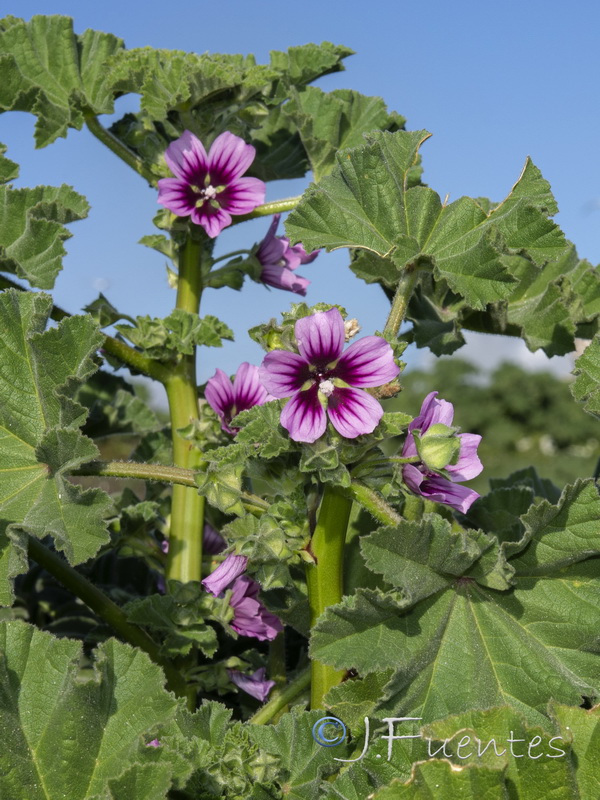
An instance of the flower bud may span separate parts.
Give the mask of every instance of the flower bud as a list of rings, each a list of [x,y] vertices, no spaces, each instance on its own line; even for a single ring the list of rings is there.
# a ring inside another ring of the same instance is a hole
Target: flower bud
[[[414,430],[413,434],[418,454],[423,464],[432,470],[441,470],[450,465],[456,464],[460,454],[460,440],[456,434],[458,430],[441,423],[432,424],[421,436]]]
[[[266,337],[266,345],[268,350],[270,351],[282,348],[283,344],[281,334],[275,330],[270,330]]]

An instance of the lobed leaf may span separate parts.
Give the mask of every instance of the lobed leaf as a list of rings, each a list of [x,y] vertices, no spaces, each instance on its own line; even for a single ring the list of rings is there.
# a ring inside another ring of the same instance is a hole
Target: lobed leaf
[[[574,372],[576,379],[571,388],[573,396],[584,405],[584,409],[596,417],[600,417],[600,334],[597,334],[593,341],[589,344],[582,355],[577,359]]]

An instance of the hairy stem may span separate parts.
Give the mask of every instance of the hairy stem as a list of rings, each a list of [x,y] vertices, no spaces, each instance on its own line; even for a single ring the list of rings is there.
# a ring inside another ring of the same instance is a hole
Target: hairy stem
[[[320,507],[316,527],[310,543],[310,550],[315,559],[315,564],[307,564],[306,571],[309,603],[311,615],[311,629],[326,608],[341,601],[343,593],[343,562],[346,531],[353,501],[336,488],[326,485]],[[321,708],[323,703],[323,698],[329,689],[341,682],[344,672],[314,660],[311,666],[311,708]]]
[[[238,224],[242,222],[257,218],[268,216],[278,213],[282,213],[293,210],[299,203],[301,196],[286,198],[279,200],[266,203],[257,207],[251,212],[247,214],[234,217],[231,225]]]
[[[67,588],[110,625],[124,640],[146,652],[154,662],[162,667],[166,675],[168,688],[180,696],[185,696],[186,691],[185,681],[177,670],[159,654],[159,645],[136,625],[129,622],[123,610],[112,601],[106,595],[72,567],[56,553],[47,548],[35,538],[29,536],[28,543],[29,556],[61,582]]]
[[[274,697],[250,718],[249,722],[253,724],[265,724],[269,722],[287,705],[307,688],[311,682],[311,669],[309,666],[295,678],[281,693]]]
[[[100,123],[95,115],[91,115],[86,118],[86,124],[91,133],[123,161],[134,170],[152,186],[156,186],[157,178],[138,155],[131,150],[120,140]]]
[[[401,522],[402,518],[379,494],[357,480],[353,480],[351,484],[350,491],[357,502],[370,512],[374,518],[386,525],[397,525]]]
[[[166,569],[166,578],[184,582],[201,580],[202,552],[202,540],[205,500],[196,489],[178,484],[173,487],[169,551]],[[201,452],[177,432],[198,419],[198,406],[195,349],[193,355],[182,355],[180,362],[165,382],[170,411],[175,466],[194,471],[200,465]],[[202,289],[201,264],[202,244],[189,237],[181,251],[179,261],[179,272],[176,307],[192,313],[198,313]]]
[[[384,334],[390,334],[393,336],[397,336],[407,311],[409,302],[418,277],[418,269],[413,265],[407,265],[404,270],[397,285],[396,291],[384,330]]]

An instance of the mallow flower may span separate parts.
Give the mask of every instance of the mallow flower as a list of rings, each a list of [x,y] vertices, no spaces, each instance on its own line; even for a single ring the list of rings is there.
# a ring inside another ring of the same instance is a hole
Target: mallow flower
[[[227,673],[230,679],[236,686],[260,701],[263,704],[276,682],[272,680],[265,680],[266,667],[258,668],[252,675],[247,675],[238,670],[228,669]]]
[[[214,238],[232,222],[232,215],[242,215],[250,212],[264,202],[266,187],[261,180],[249,177],[241,177],[248,169],[255,157],[255,148],[227,130],[217,137],[207,153],[201,141],[187,129],[180,137],[168,146],[164,158],[175,178],[162,178],[158,182],[158,201],[177,216],[191,216],[192,222],[204,228],[209,237]]]
[[[337,307],[325,312],[319,312],[298,320],[295,325],[295,335],[299,354],[282,350],[274,350],[267,354],[259,370],[260,380],[268,392],[276,398],[291,397],[281,413],[280,422],[295,441],[312,443],[325,433],[328,417],[337,431],[347,439],[373,432],[384,413],[380,403],[363,389],[367,387],[377,387],[394,379],[400,371],[394,360],[392,348],[382,337],[368,336],[355,342],[344,351],[345,331],[343,319]]]
[[[237,370],[233,383],[223,370],[217,369],[214,376],[209,379],[206,386],[205,397],[210,406],[220,418],[222,430],[235,435],[239,429],[230,427],[230,423],[233,417],[239,413],[256,405],[261,405],[272,399],[260,382],[257,367],[244,361]]]
[[[275,214],[268,231],[256,252],[256,256],[262,267],[260,278],[262,282],[273,287],[293,292],[302,295],[306,295],[306,289],[310,282],[302,276],[296,275],[294,271],[302,264],[312,263],[319,253],[317,249],[308,255],[301,243],[290,247],[289,239],[284,236],[276,236],[277,228],[282,214]]]
[[[450,402],[437,399],[438,392],[434,391],[427,395],[423,402],[419,415],[409,424],[407,436],[402,452],[403,457],[420,457],[420,462],[402,465],[403,480],[411,491],[430,500],[444,504],[465,513],[479,496],[477,492],[458,484],[477,476],[484,469],[476,452],[482,436],[467,433],[459,434],[452,427],[454,408]]]
[[[205,589],[217,597],[229,587],[232,592],[229,602],[234,614],[230,625],[238,634],[256,638],[262,641],[274,639],[283,629],[283,625],[277,617],[269,612],[257,599],[261,587],[258,583],[243,573],[247,565],[248,557],[229,554],[223,562],[206,578],[202,582]]]

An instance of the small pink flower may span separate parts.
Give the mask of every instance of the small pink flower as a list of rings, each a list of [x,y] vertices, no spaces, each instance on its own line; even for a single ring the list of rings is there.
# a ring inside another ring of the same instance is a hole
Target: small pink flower
[[[230,427],[231,419],[241,412],[257,405],[261,405],[272,399],[260,382],[257,367],[244,361],[238,369],[232,384],[231,380],[221,369],[217,369],[214,376],[208,380],[205,392],[205,397],[210,406],[220,418],[222,430],[235,435],[239,429]]]
[[[302,264],[312,263],[319,253],[317,249],[308,255],[300,243],[291,248],[288,237],[275,235],[281,215],[275,214],[267,234],[260,245],[256,255],[263,268],[260,277],[265,284],[306,296],[306,289],[310,282],[301,276],[295,274],[294,270]]]
[[[244,556],[237,556],[233,554],[229,554],[221,564],[206,578],[202,582],[203,587],[217,597],[223,591],[237,578],[245,571],[248,562],[248,558]]]
[[[230,679],[234,684],[253,697],[264,703],[271,690],[275,685],[275,681],[271,680],[265,680],[266,668],[262,667],[254,672],[251,676],[245,674],[238,670],[228,669],[227,673]]]
[[[472,479],[481,473],[483,466],[477,454],[477,449],[482,437],[475,434],[464,433],[456,435],[460,442],[460,450],[457,463],[445,465],[444,470],[450,477],[446,478],[433,471],[421,462],[403,465],[402,472],[404,481],[412,492],[433,501],[448,505],[464,514],[480,495],[473,490],[457,484],[458,482]],[[433,425],[441,424],[451,427],[454,415],[454,407],[450,402],[437,399],[438,391],[433,391],[423,401],[419,415],[409,424],[407,437],[402,450],[402,457],[418,456],[418,452],[412,432],[418,430],[421,436]]]
[[[266,187],[260,179],[242,176],[250,166],[255,156],[255,148],[230,132],[224,132],[215,139],[208,154],[199,139],[187,129],[181,137],[170,144],[165,153],[165,161],[175,177],[158,180],[158,201],[177,216],[189,216],[194,223],[204,228],[209,237],[214,238],[232,222],[232,215],[242,215],[250,212],[264,202]]]
[[[259,371],[260,379],[267,391],[276,398],[292,397],[281,412],[281,424],[295,441],[312,443],[325,433],[328,416],[337,432],[348,439],[373,432],[384,413],[379,401],[361,389],[379,386],[393,380],[401,371],[394,361],[392,348],[383,338],[376,336],[365,337],[353,343],[343,352],[345,337],[344,323],[338,308],[333,308],[298,320],[295,325],[295,334],[300,354],[282,350],[275,350],[267,354]]]

